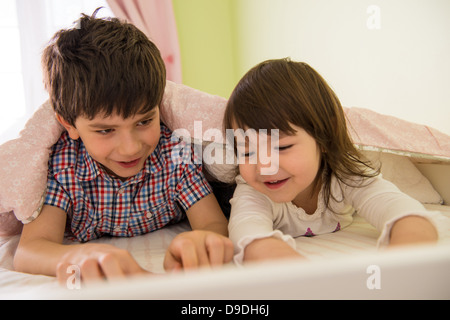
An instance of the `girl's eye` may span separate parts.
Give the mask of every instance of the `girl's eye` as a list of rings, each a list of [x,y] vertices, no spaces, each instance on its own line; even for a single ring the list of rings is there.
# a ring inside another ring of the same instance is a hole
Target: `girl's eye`
[[[287,150],[293,146],[294,145],[288,145],[284,146],[280,146],[276,148],[280,151]]]
[[[256,153],[253,151],[249,150],[246,148],[238,148],[238,156],[242,158],[247,158],[251,157]]]

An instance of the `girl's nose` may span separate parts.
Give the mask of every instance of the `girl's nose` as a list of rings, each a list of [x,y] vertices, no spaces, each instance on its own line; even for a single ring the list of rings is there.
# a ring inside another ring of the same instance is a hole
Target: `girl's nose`
[[[259,134],[258,145],[258,168],[260,175],[273,175],[277,173],[279,168],[279,151],[274,147],[278,145],[278,134],[266,135],[268,134]]]
[[[259,153],[258,156],[257,169],[260,175],[273,175],[277,173],[279,168],[279,159],[277,151],[272,151],[271,153],[270,150],[267,154],[263,154]]]
[[[260,175],[275,175],[278,171],[279,170],[279,166],[278,161],[269,161],[269,163],[261,163],[259,160],[258,165],[258,170]]]

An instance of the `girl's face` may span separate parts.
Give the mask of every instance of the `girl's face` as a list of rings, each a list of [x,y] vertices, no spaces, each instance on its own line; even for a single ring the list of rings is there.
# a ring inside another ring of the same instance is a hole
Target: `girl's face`
[[[279,139],[267,139],[267,137],[258,133],[258,143],[256,146],[247,140],[244,146],[237,146],[238,156],[245,157],[245,163],[239,164],[240,174],[248,184],[258,191],[266,195],[274,202],[292,202],[301,208],[310,203],[313,184],[320,166],[321,155],[320,148],[314,138],[308,134],[305,130],[299,127],[291,125],[296,131],[295,135],[287,135],[280,133]],[[259,143],[260,139],[266,139],[267,143]],[[260,156],[261,152],[265,152],[264,158]],[[269,163],[267,159],[271,160]]]

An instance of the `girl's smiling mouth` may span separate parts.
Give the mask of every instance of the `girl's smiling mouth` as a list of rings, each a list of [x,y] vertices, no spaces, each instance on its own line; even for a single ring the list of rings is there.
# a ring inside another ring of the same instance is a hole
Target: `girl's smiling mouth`
[[[272,189],[272,190],[280,188],[287,182],[289,178],[285,178],[287,179],[277,180],[275,180],[265,181],[264,184],[267,188]]]

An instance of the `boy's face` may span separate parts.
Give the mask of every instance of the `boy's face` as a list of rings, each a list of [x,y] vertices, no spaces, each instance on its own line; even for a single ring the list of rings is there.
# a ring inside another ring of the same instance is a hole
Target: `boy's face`
[[[114,114],[110,116],[106,117],[98,115],[93,119],[88,119],[84,117],[78,117],[75,123],[75,127],[70,125],[58,116],[58,120],[61,122],[68,132],[71,138],[75,140],[81,138],[89,154],[94,160],[102,165],[107,171],[110,174],[124,180],[137,174],[142,169],[147,158],[152,154],[159,142],[160,136],[160,124],[159,107],[157,107],[147,114],[138,114],[132,117],[125,119],[122,117]]]

